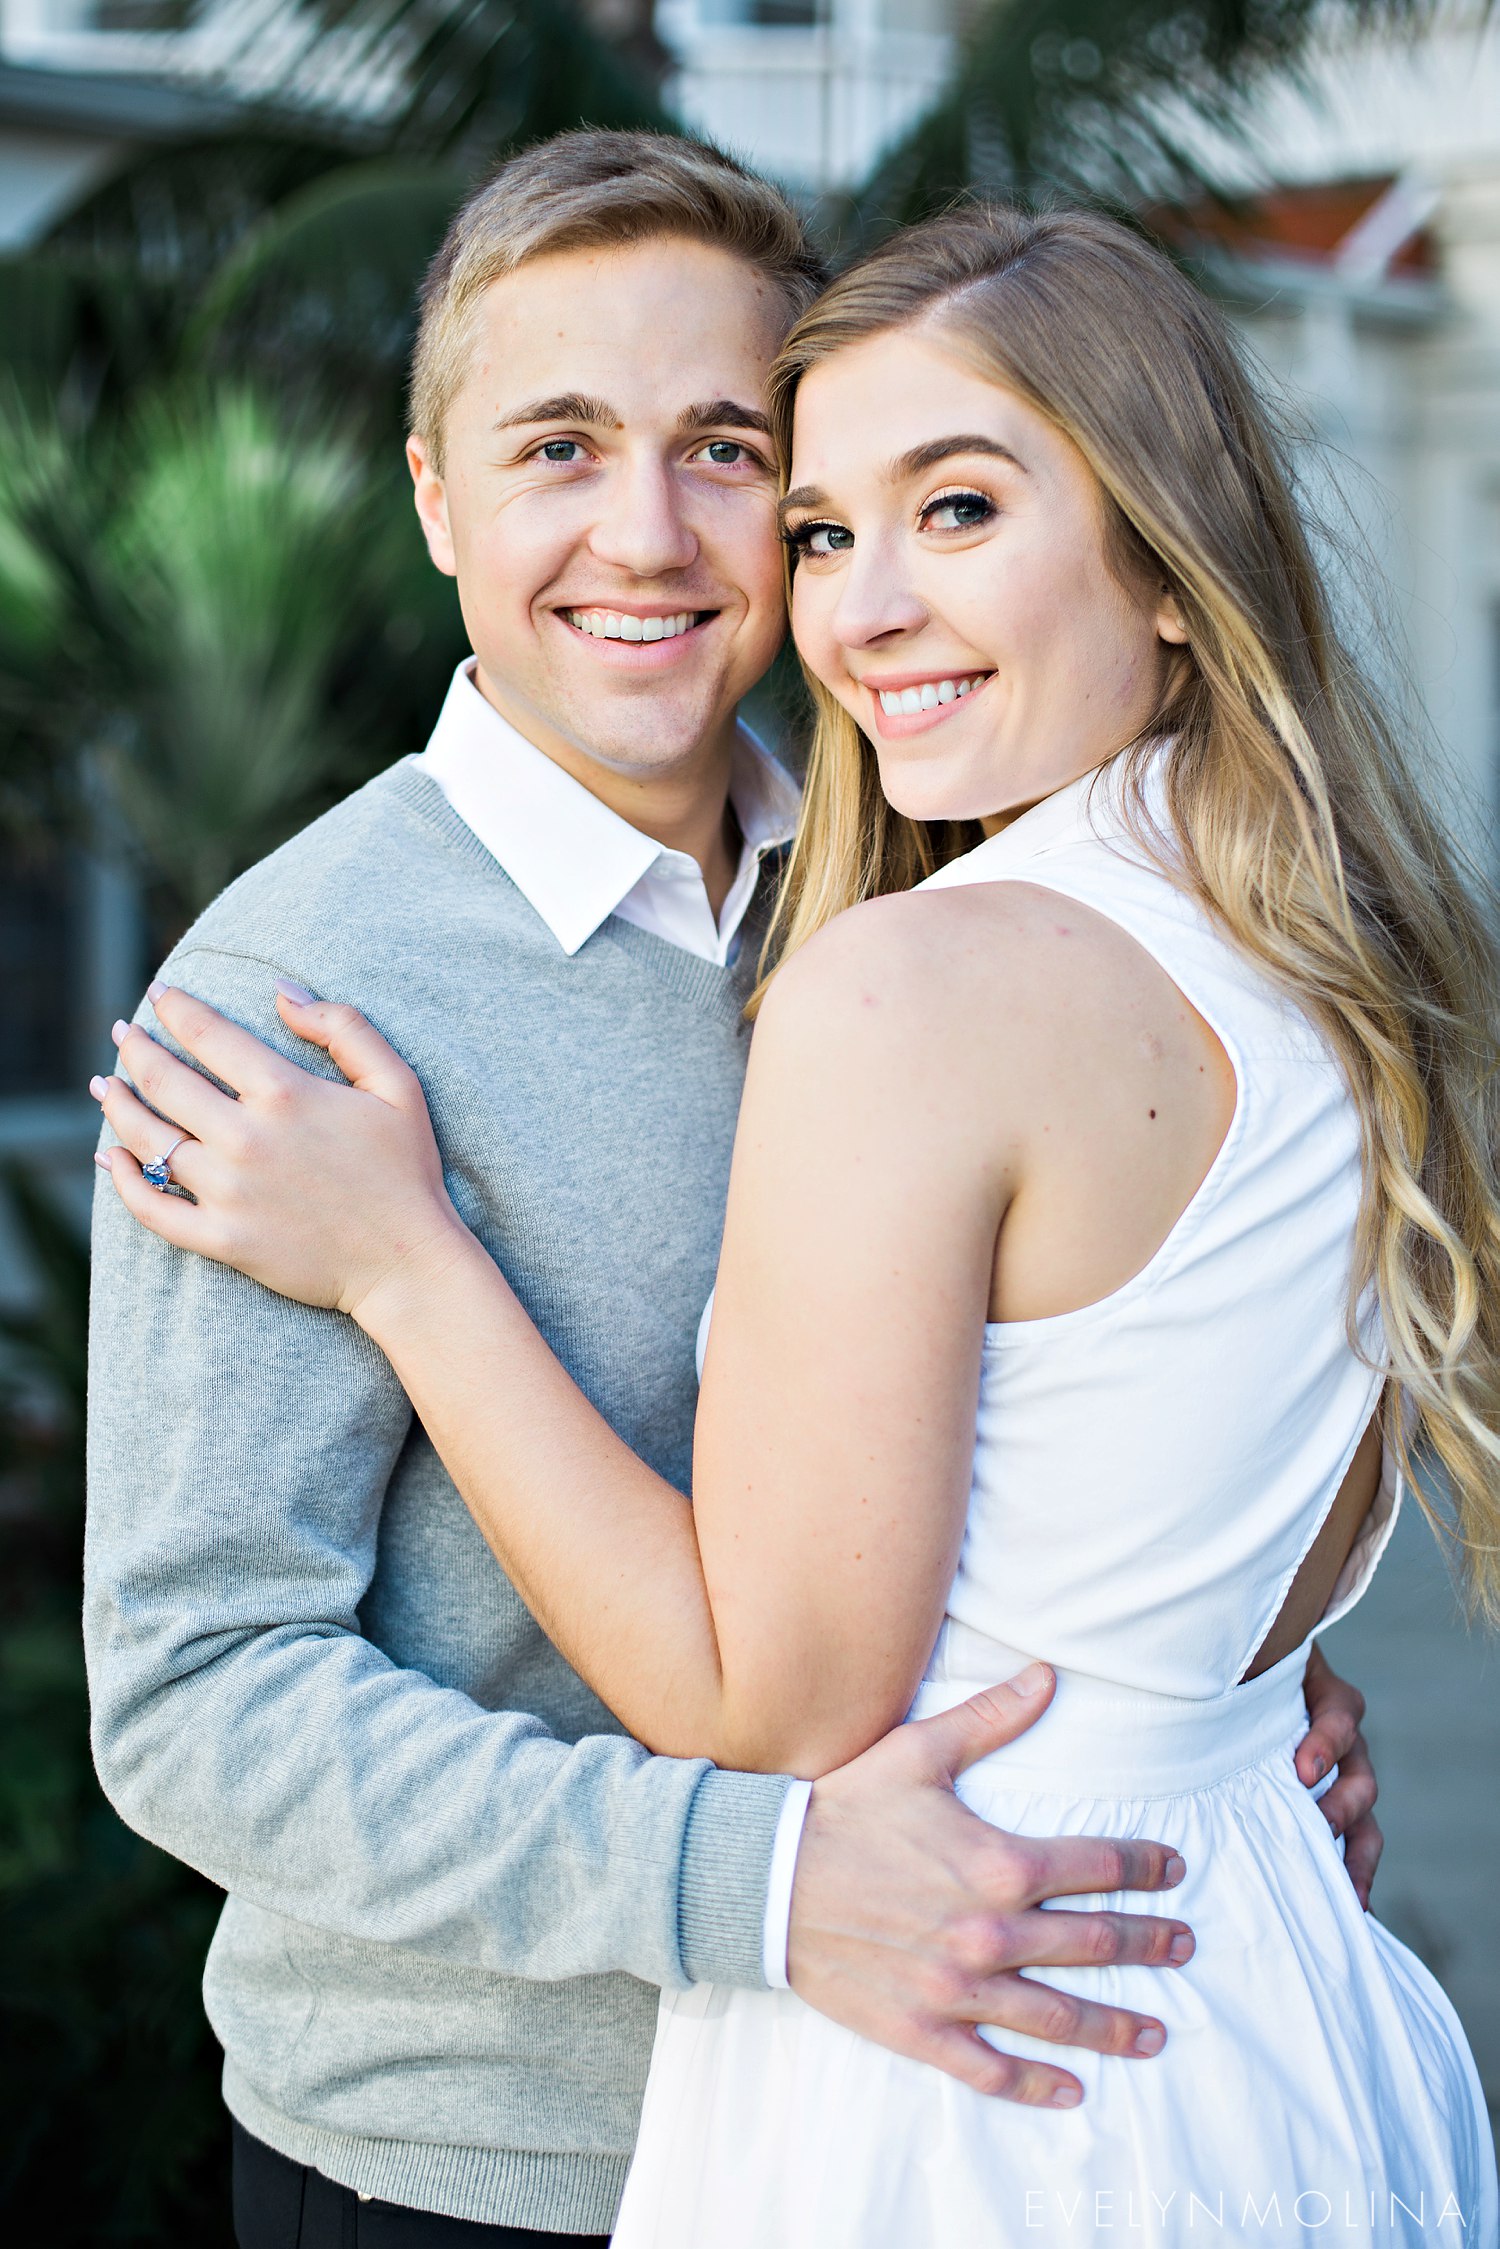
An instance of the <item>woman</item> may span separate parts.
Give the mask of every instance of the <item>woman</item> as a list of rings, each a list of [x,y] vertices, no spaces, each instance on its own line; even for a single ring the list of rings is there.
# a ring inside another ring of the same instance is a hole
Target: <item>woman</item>
[[[993,211],[917,229],[839,281],[793,331],[775,374],[795,633],[819,705],[809,787],[748,1077],[698,1419],[692,1508],[631,1455],[566,1378],[448,1202],[419,1087],[352,1012],[284,998],[287,1023],[329,1050],[354,1088],[302,1079],[223,1024],[196,1043],[245,1095],[240,1109],[177,1064],[160,1105],[200,1143],[173,1156],[197,1207],[142,1186],[162,1126],[116,1079],[105,1090],[114,1182],[141,1220],[288,1293],[348,1311],[382,1345],[500,1560],[549,1634],[635,1735],[657,1750],[816,1776],[919,1712],[1046,1659],[1059,1684],[1042,1722],[968,1776],[968,1800],[1012,1831],[1154,1833],[1168,1793],[1198,1954],[1154,2001],[1170,2039],[1148,2072],[1081,2054],[1073,2081],[1033,2041],[1019,2108],[865,2043],[789,1995],[701,1989],[665,2001],[618,2248],[1063,2242],[1129,2223],[1148,2236],[1412,2238],[1439,2222],[1494,2244],[1494,2169],[1475,2071],[1451,2008],[1413,1957],[1361,1913],[1291,1765],[1308,1635],[1361,1592],[1391,1527],[1400,1474],[1380,1478],[1376,1410],[1389,1377],[1394,1462],[1421,1437],[1444,1463],[1479,1604],[1500,1607],[1500,1299],[1489,959],[1385,726],[1334,636],[1274,442],[1218,319],[1162,258],[1102,219]],[[1144,1970],[1075,1970],[1077,1998],[1134,2002]]]

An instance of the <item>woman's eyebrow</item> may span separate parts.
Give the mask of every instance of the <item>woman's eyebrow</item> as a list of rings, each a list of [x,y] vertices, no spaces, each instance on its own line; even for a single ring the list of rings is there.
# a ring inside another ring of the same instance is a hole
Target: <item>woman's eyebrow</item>
[[[1024,474],[1029,474],[1025,464],[1008,448],[995,439],[977,433],[965,433],[928,441],[893,460],[885,473],[888,482],[899,483],[923,473],[946,459],[956,456],[978,454],[1004,461]],[[819,488],[806,484],[789,491],[779,503],[778,516],[782,521],[794,508],[827,506],[826,494]]]
[[[825,496],[821,489],[811,485],[805,485],[789,490],[778,503],[778,520],[783,522],[789,512],[800,507],[814,507],[826,504]]]
[[[906,452],[891,463],[887,475],[891,482],[901,482],[924,472],[953,456],[978,454],[1002,460],[1024,473],[1029,473],[1026,467],[1010,449],[992,438],[980,434],[968,433],[931,440]]]

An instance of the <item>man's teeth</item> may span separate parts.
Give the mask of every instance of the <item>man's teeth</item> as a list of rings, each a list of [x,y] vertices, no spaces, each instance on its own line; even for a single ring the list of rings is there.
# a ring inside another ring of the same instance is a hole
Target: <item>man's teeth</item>
[[[672,616],[642,618],[631,614],[602,611],[573,611],[564,612],[572,627],[593,637],[624,640],[630,642],[652,642],[675,637],[689,630],[696,621],[696,612],[683,612]]]
[[[909,715],[963,698],[980,685],[987,675],[982,673],[956,679],[945,679],[895,691],[879,691],[879,700],[883,711],[888,715]]]

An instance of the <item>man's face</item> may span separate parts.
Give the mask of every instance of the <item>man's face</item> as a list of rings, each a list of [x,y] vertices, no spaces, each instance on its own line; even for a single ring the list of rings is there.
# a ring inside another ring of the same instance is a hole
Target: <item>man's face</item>
[[[785,628],[774,464],[764,416],[764,381],[789,319],[775,287],[739,258],[690,240],[660,239],[629,247],[542,256],[490,285],[478,308],[467,374],[449,409],[443,477],[434,476],[420,439],[409,448],[419,510],[435,564],[455,577],[484,693],[531,740],[569,766],[581,755],[641,782],[680,770],[727,743],[736,704],[772,662]]]

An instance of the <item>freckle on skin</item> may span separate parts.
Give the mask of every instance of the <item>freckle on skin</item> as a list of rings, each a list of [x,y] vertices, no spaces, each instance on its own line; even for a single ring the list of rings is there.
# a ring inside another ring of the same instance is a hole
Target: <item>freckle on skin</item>
[[[1148,1113],[1150,1118],[1154,1120],[1157,1116],[1157,1112],[1155,1108],[1151,1108]]]

